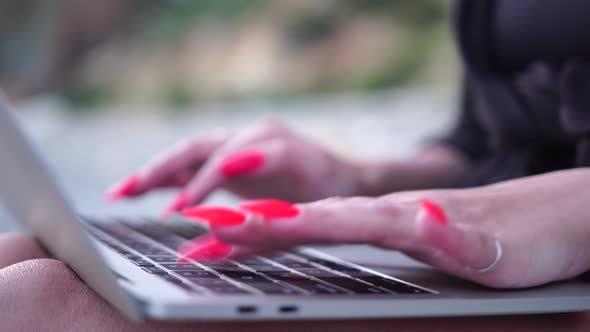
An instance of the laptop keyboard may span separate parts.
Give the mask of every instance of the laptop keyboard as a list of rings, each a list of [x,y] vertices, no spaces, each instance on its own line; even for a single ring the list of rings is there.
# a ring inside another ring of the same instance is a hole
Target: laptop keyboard
[[[88,230],[97,240],[121,255],[141,269],[189,292],[200,294],[233,295],[259,294],[278,295],[342,295],[357,294],[383,296],[419,294],[433,294],[430,290],[353,266],[347,263],[316,256],[305,252],[285,252],[263,257],[259,256],[236,261],[228,260],[205,262],[178,262],[177,248],[185,242],[205,233],[205,229],[193,223],[180,219],[163,222],[155,220],[137,220],[117,219],[113,223],[83,218]]]

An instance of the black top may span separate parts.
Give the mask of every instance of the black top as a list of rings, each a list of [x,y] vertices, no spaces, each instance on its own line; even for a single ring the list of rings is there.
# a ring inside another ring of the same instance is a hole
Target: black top
[[[557,66],[574,57],[590,58],[590,29],[588,29],[588,19],[590,15],[590,1],[586,0],[496,0],[492,15],[493,49],[495,60],[499,67],[508,71],[517,71],[536,61],[543,61]]]
[[[459,180],[457,186],[474,186],[561,169],[590,165],[590,61],[590,29],[584,28],[582,13],[590,13],[590,2],[583,0],[464,0],[456,2],[455,30],[464,65],[465,75],[461,113],[455,128],[443,141],[462,151],[473,163],[474,167]]]

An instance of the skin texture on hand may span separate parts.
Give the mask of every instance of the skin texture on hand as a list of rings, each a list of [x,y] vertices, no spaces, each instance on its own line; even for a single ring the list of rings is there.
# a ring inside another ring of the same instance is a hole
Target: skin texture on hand
[[[0,234],[0,309],[0,326],[3,331],[34,331],[38,332],[51,331],[75,332],[84,331],[150,332],[155,331],[170,332],[175,331],[224,332],[237,330],[247,332],[303,331],[314,332],[336,331],[340,332],[359,331],[410,331],[414,332],[447,330],[459,332],[476,331],[509,331],[524,332],[563,331],[567,332],[588,331],[590,327],[590,313],[484,317],[359,320],[310,321],[261,322],[191,323],[165,323],[147,322],[140,324],[129,322],[107,303],[80,281],[64,263],[48,258],[32,237],[16,234]]]
[[[257,253],[265,253],[305,244],[321,244],[366,243],[390,249],[400,250],[415,258],[452,274],[488,286],[502,288],[516,288],[533,286],[574,277],[590,269],[590,211],[587,207],[587,199],[590,195],[590,169],[576,169],[505,182],[485,187],[457,190],[434,190],[397,193],[376,198],[367,197],[335,198],[293,205],[300,213],[287,216],[278,214],[269,215],[262,209],[254,210],[245,205],[235,211],[246,215],[245,222],[235,225],[218,225],[210,219],[212,233],[220,240],[235,247],[228,256],[236,258]],[[446,222],[441,222],[441,216],[425,210],[424,198],[444,211]],[[498,256],[496,244],[498,239],[503,250],[502,257],[492,270],[483,273],[476,271],[490,266]]]

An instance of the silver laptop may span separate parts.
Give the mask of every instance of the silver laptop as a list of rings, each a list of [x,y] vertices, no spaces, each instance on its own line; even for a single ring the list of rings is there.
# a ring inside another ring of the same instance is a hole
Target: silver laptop
[[[192,262],[178,263],[176,248],[182,243],[206,232],[205,228],[182,219],[160,222],[154,218],[130,217],[82,217],[76,214],[41,159],[20,129],[6,100],[0,97],[0,197],[4,205],[17,221],[28,227],[54,257],[65,262],[93,289],[131,319],[178,320],[226,320],[305,319],[482,315],[558,312],[590,310],[590,281],[574,280],[525,290],[503,291],[489,289],[465,282],[413,261],[398,253],[378,250],[363,246],[326,248],[322,250],[303,248],[262,257],[253,257],[240,261]]]

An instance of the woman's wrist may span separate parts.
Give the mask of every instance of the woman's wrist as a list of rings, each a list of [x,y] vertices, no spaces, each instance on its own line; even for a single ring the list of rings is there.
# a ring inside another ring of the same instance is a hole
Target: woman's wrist
[[[363,161],[357,164],[358,180],[356,195],[376,196],[398,191],[445,187],[467,169],[468,163],[464,157],[457,151],[447,146],[438,145],[426,148],[410,159],[400,160]]]

